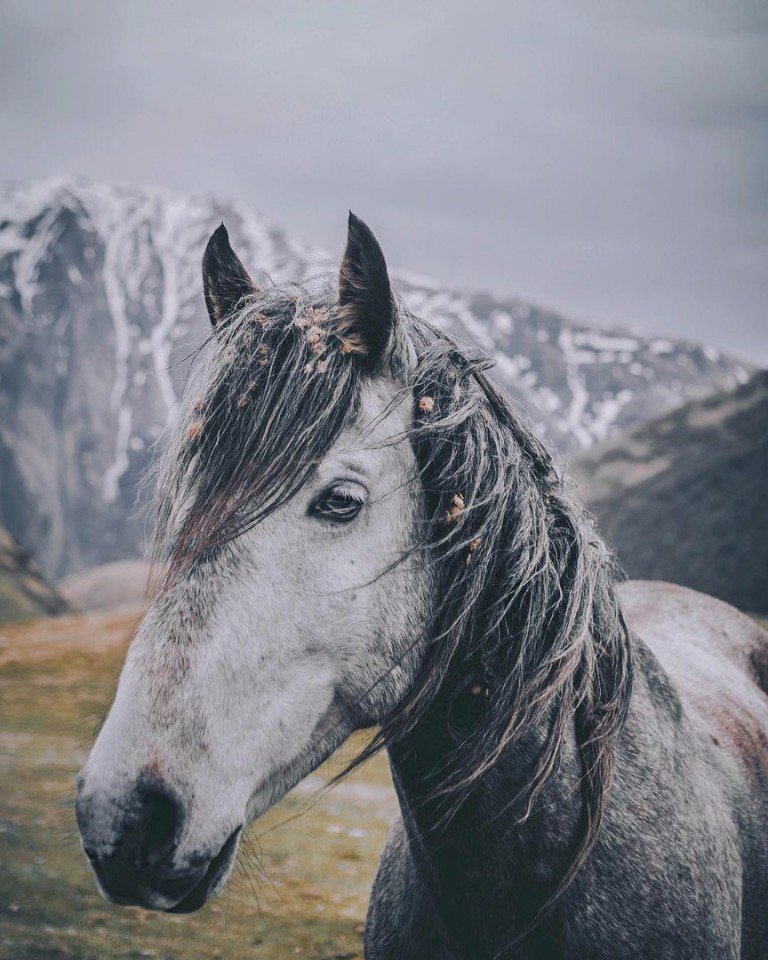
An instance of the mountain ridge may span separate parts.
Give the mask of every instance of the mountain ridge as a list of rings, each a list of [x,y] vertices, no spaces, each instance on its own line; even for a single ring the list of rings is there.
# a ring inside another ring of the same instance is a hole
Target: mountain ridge
[[[262,282],[311,281],[334,263],[326,254],[291,237],[266,218],[228,201],[124,184],[94,183],[74,177],[0,186],[0,518],[49,576],[59,577],[101,562],[137,556],[147,533],[136,507],[135,486],[154,456],[153,447],[173,417],[191,351],[208,335],[200,285],[200,258],[208,235],[223,220],[242,259]],[[649,419],[691,398],[736,385],[749,375],[746,365],[710,347],[577,322],[514,298],[454,290],[408,272],[393,270],[393,281],[405,307],[443,325],[457,337],[489,354],[496,363],[496,377],[562,452],[586,447],[613,433]]]

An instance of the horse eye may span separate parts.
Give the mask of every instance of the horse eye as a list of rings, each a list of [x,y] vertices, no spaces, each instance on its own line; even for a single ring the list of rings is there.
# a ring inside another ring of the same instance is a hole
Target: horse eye
[[[310,515],[337,523],[347,523],[355,519],[363,507],[365,500],[362,490],[339,484],[329,488],[317,497],[310,507]]]

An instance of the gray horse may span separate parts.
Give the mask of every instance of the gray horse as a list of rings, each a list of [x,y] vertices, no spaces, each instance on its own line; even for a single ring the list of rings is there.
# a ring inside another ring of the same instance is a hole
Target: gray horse
[[[205,298],[214,328],[158,476],[157,593],[131,645],[113,705],[80,778],[77,811],[83,843],[104,895],[115,902],[175,912],[193,911],[224,886],[243,830],[330,755],[355,729],[378,729],[361,759],[386,746],[401,810],[382,856],[365,930],[368,960],[532,958],[768,958],[768,637],[751,620],[713,598],[661,583],[618,583],[609,554],[545,447],[482,371],[488,365],[397,304],[382,253],[370,230],[352,215],[337,288],[258,289],[231,248],[223,225],[210,239],[203,264]]]

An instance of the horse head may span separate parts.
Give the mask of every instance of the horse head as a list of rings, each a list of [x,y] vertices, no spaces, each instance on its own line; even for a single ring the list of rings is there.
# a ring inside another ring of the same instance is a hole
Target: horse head
[[[356,729],[383,722],[407,690],[422,655],[428,575],[414,554],[422,497],[412,443],[414,349],[399,313],[381,250],[370,229],[352,215],[336,291],[258,290],[232,249],[223,225],[211,236],[203,261],[204,292],[213,328],[207,361],[192,384],[159,478],[159,552],[167,570],[131,644],[113,705],[80,777],[77,813],[83,843],[104,894],[114,901],[179,912],[196,909],[227,880],[242,829],[327,758]]]

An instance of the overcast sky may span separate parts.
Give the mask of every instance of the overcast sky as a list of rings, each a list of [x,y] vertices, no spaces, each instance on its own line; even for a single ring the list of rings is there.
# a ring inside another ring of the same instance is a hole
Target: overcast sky
[[[315,2],[47,2],[3,0],[0,10],[0,178],[26,178],[64,172],[221,194],[249,204],[315,245],[340,253],[349,206],[375,228],[390,262],[452,284],[518,295],[578,317],[711,341],[768,364],[768,3],[764,0],[574,0]]]

